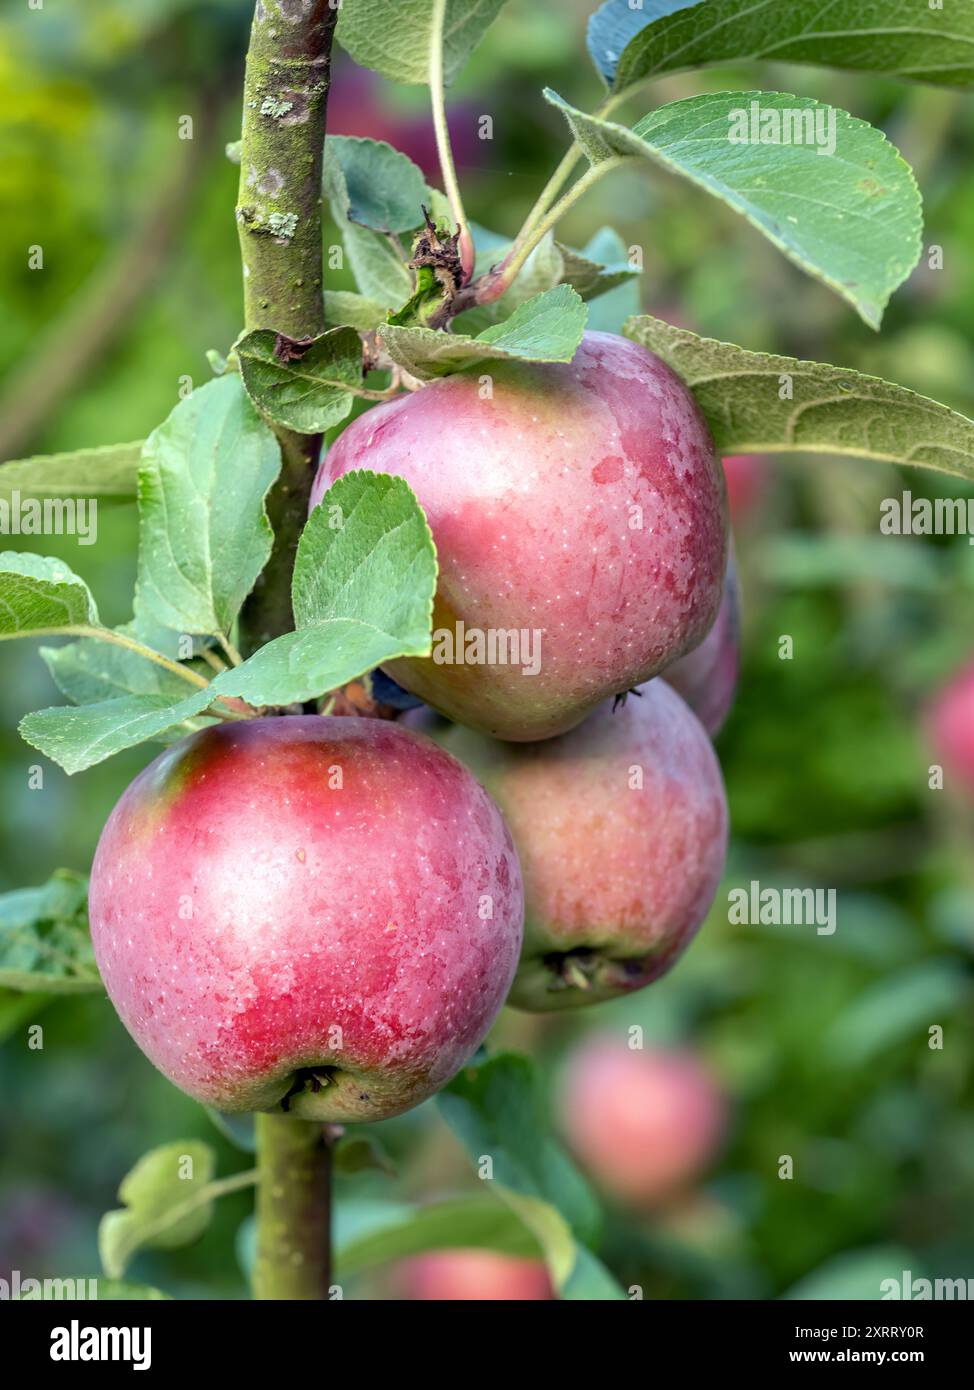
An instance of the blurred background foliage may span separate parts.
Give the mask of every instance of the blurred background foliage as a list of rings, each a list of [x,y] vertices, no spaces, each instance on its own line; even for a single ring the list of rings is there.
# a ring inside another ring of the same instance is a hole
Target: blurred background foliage
[[[734,1116],[723,1153],[698,1190],[648,1218],[609,1205],[604,1257],[625,1283],[642,1283],[648,1297],[877,1296],[877,1268],[974,1278],[974,1116],[971,1109],[974,820],[944,792],[930,791],[922,712],[927,695],[971,654],[974,548],[961,539],[881,538],[877,522],[883,496],[964,494],[954,479],[851,460],[794,457],[764,461],[737,481],[734,519],[745,606],[743,678],[736,708],[718,742],[735,828],[725,885],[695,945],[671,976],[628,1001],[559,1020],[504,1013],[496,1041],[533,1053],[553,1093],[580,1035],[643,1026],[647,1041],[696,1048],[721,1078]],[[142,438],[171,410],[183,378],[207,380],[206,349],[227,349],[239,329],[239,264],[233,212],[238,174],[222,150],[235,137],[250,0],[73,0],[72,6],[9,10],[0,21],[0,296],[2,304],[0,423],[18,413],[15,456]],[[974,415],[974,106],[970,97],[826,70],[745,65],[663,79],[643,103],[710,90],[762,87],[818,97],[880,125],[914,165],[926,201],[926,244],[943,247],[943,270],[921,266],[893,301],[880,336],[719,204],[672,177],[620,174],[572,212],[562,238],[578,246],[607,221],[644,252],[643,308],[710,336],[876,372]],[[132,1045],[104,998],[66,999],[43,1009],[44,1051],[28,1051],[21,1019],[0,996],[0,1273],[95,1274],[95,1226],[123,1174],[150,1145],[197,1134],[217,1144],[222,1172],[242,1162],[199,1108],[162,1080]],[[512,235],[564,147],[561,117],[539,98],[546,84],[584,108],[599,98],[582,44],[591,0],[513,0],[451,94],[452,126],[470,216]],[[46,670],[27,644],[4,644],[0,707],[0,890],[43,881],[56,864],[85,870],[109,808],[149,753],[138,749],[72,780],[48,765],[42,790],[27,790],[33,754],[14,733],[22,712],[57,700]],[[375,1202],[474,1191],[478,1182],[432,1105],[378,1128],[398,1171],[340,1179],[339,1203],[349,1226]],[[424,89],[395,87],[338,56],[329,128],[390,140],[435,174]],[[132,1274],[180,1296],[245,1296],[234,1239],[251,1206],[246,1193],[224,1199],[207,1234],[190,1249],[140,1256]],[[46,539],[90,583],[110,624],[128,619],[137,539],[134,507],[100,508],[97,545]],[[839,889],[839,929],[829,938],[806,928],[729,926],[726,890],[752,880]],[[27,246],[43,245],[43,271],[27,269]],[[350,1291],[367,1297],[385,1286],[366,1276]],[[944,1051],[928,1048],[929,1025],[944,1027]],[[193,151],[177,134],[183,116],[193,117]],[[477,138],[480,115],[493,117],[493,140]],[[784,1154],[795,1158],[794,1179],[777,1177]],[[780,636],[793,638],[793,660],[779,659]],[[347,272],[334,273],[331,288],[352,288]]]

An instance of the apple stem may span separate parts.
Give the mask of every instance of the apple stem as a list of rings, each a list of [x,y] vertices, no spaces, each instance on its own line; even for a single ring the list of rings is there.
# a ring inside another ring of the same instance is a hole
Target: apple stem
[[[239,192],[236,213],[243,269],[245,329],[269,329],[298,341],[319,336],[326,328],[323,292],[322,176],[332,47],[339,9],[328,0],[310,0],[299,8],[285,0],[257,0],[245,68]],[[298,541],[305,519],[322,437],[275,428],[283,458],[282,471],[268,498],[268,514],[276,537],[270,561],[242,612],[239,643],[244,656],[292,628],[291,579]]]
[[[256,1123],[258,1182],[256,1210],[257,1228],[257,1249],[253,1275],[253,1292],[256,1300],[327,1301],[331,1288],[331,1228],[332,1136],[327,1127],[286,1114],[257,1114]]]
[[[501,265],[493,281],[478,298],[479,303],[488,302],[499,297],[513,283],[531,253],[569,210],[578,201],[602,178],[633,159],[629,156],[615,156],[596,165],[592,165],[525,233],[524,229]]]
[[[514,247],[518,248],[525,243],[559,197],[563,188],[583,154],[582,146],[575,140],[566,152],[530,211],[515,240]],[[622,93],[611,93],[593,114],[596,119],[606,119],[624,99],[632,94],[637,88],[633,87]]]
[[[441,326],[460,313],[475,306],[490,304],[502,297],[514,282],[532,252],[578,200],[584,196],[599,180],[623,165],[634,160],[632,156],[617,156],[592,166],[541,216],[532,215],[502,261],[464,287],[444,307]],[[564,166],[570,171],[567,155]]]
[[[527,241],[533,231],[554,204],[582,156],[582,150],[575,141],[570,147],[552,175],[526,219],[515,239],[514,246],[519,247]]]

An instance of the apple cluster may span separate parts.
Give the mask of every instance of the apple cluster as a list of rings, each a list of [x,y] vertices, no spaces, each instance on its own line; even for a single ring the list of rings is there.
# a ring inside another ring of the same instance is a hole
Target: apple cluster
[[[628,994],[670,969],[708,914],[722,872],[727,838],[727,801],[711,740],[732,701],[737,672],[736,581],[728,560],[727,490],[711,437],[687,387],[647,349],[611,334],[588,333],[571,364],[494,362],[489,375],[461,371],[369,410],[348,427],[322,461],[312,504],[349,469],[403,476],[426,512],[439,557],[432,656],[394,660],[385,673],[426,706],[393,720],[294,714],[213,724],[163,752],[127,789],[104,828],[91,875],[90,910],[94,947],[106,986],[126,1027],[153,1063],[187,1093],[223,1111],[276,1111],[329,1123],[381,1119],[414,1106],[447,1083],[481,1044],[504,1002],[531,1011],[567,1010]],[[664,1089],[679,1080],[677,1065],[653,1083]],[[472,632],[483,639],[472,661],[465,643]]]

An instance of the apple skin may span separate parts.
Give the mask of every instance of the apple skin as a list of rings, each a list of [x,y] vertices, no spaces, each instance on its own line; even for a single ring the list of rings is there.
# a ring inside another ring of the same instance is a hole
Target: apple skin
[[[384,668],[396,682],[452,719],[508,741],[536,741],[574,728],[601,700],[643,682],[704,639],[719,610],[727,555],[727,509],[724,479],[706,426],[687,387],[658,358],[637,344],[609,334],[587,333],[571,364],[488,362],[367,411],[347,428],[323,459],[312,495],[313,507],[336,478],[355,468],[404,476],[426,512],[438,550],[440,573],[434,608],[434,631],[524,632],[540,634],[540,670],[530,675],[521,664],[448,661],[405,657]]]
[[[523,897],[517,856],[499,811],[469,773],[430,741],[386,721],[293,715],[214,725],[164,752],[135,779],[115,807],[102,833],[92,869],[89,906],[95,955],[107,990],[128,1031],[157,1068],[190,1096],[226,1112],[288,1110],[302,1119],[340,1122],[382,1119],[415,1106],[445,1084],[481,1044],[503,1002],[516,966],[522,931]],[[281,1107],[299,1071],[318,1068],[327,1083],[314,1090],[312,1078]]]
[[[539,1261],[515,1257],[489,1250],[460,1248],[426,1253],[401,1262],[394,1274],[394,1284],[401,1297],[415,1301],[537,1301],[554,1299],[554,1293],[545,1265]]]
[[[715,623],[700,646],[663,671],[663,678],[684,698],[712,738],[720,731],[733,704],[739,678],[740,592],[735,562],[732,554],[729,560],[723,600]]]
[[[927,712],[927,724],[930,741],[949,781],[967,797],[974,795],[974,661],[955,674],[933,698]]]
[[[596,1035],[584,1041],[569,1059],[561,1089],[559,1110],[563,1132],[578,1159],[602,1188],[624,1202],[645,1208],[669,1199],[692,1184],[715,1155],[727,1125],[727,1104],[721,1089],[695,1055],[689,1051],[653,1049],[635,1050],[616,1037]]]
[[[521,962],[507,1003],[530,1012],[563,1010],[608,1000],[641,988],[666,973],[689,943],[711,906],[724,867],[729,817],[720,769],[707,733],[680,697],[663,680],[654,680],[614,710],[610,700],[580,727],[558,738],[529,746],[500,743],[461,726],[436,724],[433,716],[416,711],[404,716],[407,726],[425,728],[479,777],[505,815],[521,860],[525,897],[525,931]],[[633,788],[634,769],[641,769],[642,789]]]

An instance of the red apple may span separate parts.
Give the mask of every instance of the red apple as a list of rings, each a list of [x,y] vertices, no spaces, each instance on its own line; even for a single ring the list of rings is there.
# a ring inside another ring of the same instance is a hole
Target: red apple
[[[426,1253],[401,1262],[394,1274],[394,1284],[401,1298],[422,1301],[519,1301],[552,1299],[554,1294],[546,1267],[539,1261],[514,1257],[483,1249],[451,1249]]]
[[[724,724],[734,700],[739,672],[740,594],[735,564],[731,555],[728,567],[723,600],[715,623],[700,646],[663,671],[663,677],[686,701],[713,738]]]
[[[571,1147],[595,1180],[606,1190],[623,1201],[646,1207],[667,1199],[696,1180],[715,1153],[726,1125],[726,1104],[719,1087],[694,1054],[685,1051],[635,1050],[614,1037],[598,1036],[585,1041],[569,1060],[560,1098],[561,1124]]]
[[[726,565],[727,527],[723,477],[705,424],[687,388],[657,357],[633,342],[603,333],[588,333],[571,364],[487,362],[374,408],[350,424],[323,460],[311,502],[316,505],[331,482],[349,470],[361,468],[404,476],[426,511],[438,549],[440,576],[434,611],[434,649],[431,658],[395,660],[385,668],[395,681],[450,717],[495,736],[520,742],[546,738],[570,730],[606,697],[630,689],[699,644],[717,617]]]
[[[305,1119],[342,1122],[384,1118],[413,1107],[447,1082],[479,1046],[505,999],[517,961],[523,912],[521,878],[510,836],[496,807],[467,771],[430,741],[385,721],[296,715],[215,725],[165,751],[138,776],[115,807],[99,841],[91,877],[90,914],[95,953],[106,988],[128,1030],[152,1062],[186,1093],[225,1112],[289,1110]]]
[[[962,669],[942,687],[930,705],[927,718],[932,746],[944,770],[948,783],[969,795],[974,793],[974,662]]]
[[[504,744],[457,725],[430,729],[438,740],[476,773],[505,814],[521,859],[526,907],[524,947],[509,1003],[531,1011],[560,1010],[612,998],[643,987],[668,971],[688,944],[711,906],[722,872],[727,840],[727,807],[719,765],[705,730],[680,697],[659,679],[630,696],[618,710],[609,701],[577,729],[563,736],[531,746]],[[432,717],[416,711],[404,717],[408,725],[421,726]]]

